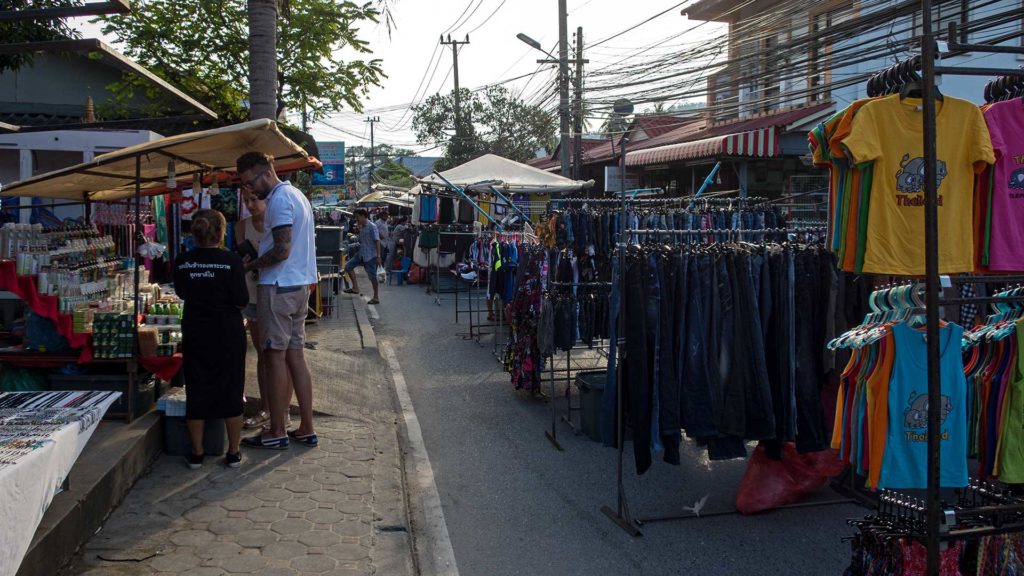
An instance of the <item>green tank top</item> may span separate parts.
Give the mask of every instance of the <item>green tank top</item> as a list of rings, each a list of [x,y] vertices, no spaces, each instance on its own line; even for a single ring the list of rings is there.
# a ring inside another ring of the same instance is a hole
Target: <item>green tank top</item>
[[[999,456],[999,480],[1006,483],[1024,483],[1024,356],[1020,353],[1024,345],[1024,320],[1019,320],[1016,324],[1015,336],[1016,340],[1016,359],[1010,389],[1008,393],[1009,397],[1005,402],[1008,404],[1001,432]]]

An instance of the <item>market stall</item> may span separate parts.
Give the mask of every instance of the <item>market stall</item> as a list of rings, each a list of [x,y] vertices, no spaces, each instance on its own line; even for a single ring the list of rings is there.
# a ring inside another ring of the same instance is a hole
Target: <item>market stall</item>
[[[0,394],[0,450],[4,454],[0,461],[0,517],[6,520],[0,524],[0,574],[15,574],[27,552],[35,531],[54,497],[61,489],[70,471],[107,409],[118,399],[119,392],[30,392]]]
[[[168,214],[165,226],[180,227],[181,190],[215,189],[236,179],[233,166],[237,157],[247,151],[258,150],[273,155],[278,174],[315,167],[320,163],[282,133],[271,120],[258,120],[227,127],[169,137],[95,157],[93,161],[6,185],[0,196],[49,198],[84,202],[92,221],[75,229],[7,228],[0,232],[5,256],[17,256],[15,261],[0,260],[0,289],[10,290],[23,299],[33,312],[53,322],[57,331],[77,353],[50,354],[48,350],[6,349],[0,352],[0,362],[36,366],[64,366],[123,365],[125,369],[118,382],[104,381],[107,386],[124,391],[123,414],[129,421],[150,404],[136,405],[137,380],[145,373],[154,373],[166,380],[178,373],[182,357],[173,351],[180,336],[180,302],[150,280],[142,262],[152,244],[144,238],[143,200],[172,193],[165,213],[155,214],[152,205],[147,212],[157,225]],[[95,203],[108,203],[120,208],[122,234],[106,234],[107,226],[96,226]],[[169,253],[172,260],[180,236],[174,234]]]

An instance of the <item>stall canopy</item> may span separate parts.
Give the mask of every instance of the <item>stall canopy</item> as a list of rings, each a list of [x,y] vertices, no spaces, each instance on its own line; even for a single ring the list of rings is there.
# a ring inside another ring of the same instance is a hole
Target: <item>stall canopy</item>
[[[354,204],[364,204],[379,203],[390,204],[402,207],[412,208],[414,203],[414,198],[408,192],[404,192],[385,190],[378,190],[365,195],[357,200]]]
[[[236,158],[247,151],[255,150],[271,154],[275,159],[275,169],[280,172],[319,166],[319,162],[281,132],[275,121],[263,119],[210,130],[183,134],[133,146],[98,156],[92,161],[41,175],[3,187],[1,197],[35,197],[73,200],[114,201],[132,197],[135,193],[138,160],[138,174],[142,195],[165,193],[170,161],[173,165],[178,184],[189,183],[196,174],[207,175],[218,172],[233,172]]]
[[[576,191],[592,187],[595,181],[576,181],[492,154],[487,154],[439,174],[456,186],[487,191],[491,184],[512,193],[551,193]],[[435,174],[425,178],[421,181],[439,186],[445,186],[444,182]]]

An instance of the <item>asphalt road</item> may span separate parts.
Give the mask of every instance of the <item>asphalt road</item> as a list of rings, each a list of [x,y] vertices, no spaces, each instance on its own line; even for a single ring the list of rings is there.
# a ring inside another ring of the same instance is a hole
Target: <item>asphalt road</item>
[[[452,295],[444,295],[441,307],[420,286],[384,287],[375,327],[377,338],[389,342],[397,352],[430,457],[458,567],[462,576],[565,575],[814,575],[841,574],[849,558],[849,547],[840,540],[852,532],[844,520],[865,515],[865,509],[846,504],[781,510],[749,517],[732,515],[645,524],[643,537],[631,538],[601,512],[602,505],[615,505],[616,451],[576,435],[562,422],[557,430],[565,452],[555,450],[543,433],[551,424],[550,407],[517,394],[491,352],[490,338],[482,346],[455,335],[467,329],[466,319],[455,325]],[[631,509],[637,518],[676,514],[707,494],[706,512],[731,511],[746,461],[709,462],[701,449],[684,442],[683,466],[674,467],[658,461],[644,477],[635,477],[627,444],[626,489]],[[837,496],[826,488],[814,499],[832,500]]]

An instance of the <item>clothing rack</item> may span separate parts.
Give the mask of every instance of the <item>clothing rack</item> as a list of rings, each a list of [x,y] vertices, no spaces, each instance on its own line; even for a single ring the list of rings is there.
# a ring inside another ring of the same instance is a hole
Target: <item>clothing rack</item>
[[[938,191],[937,120],[936,100],[938,93],[935,81],[936,74],[990,76],[1007,76],[1019,74],[1018,70],[936,66],[937,52],[936,36],[933,27],[933,0],[921,0],[922,24],[920,61],[913,59],[904,69],[920,65],[922,95],[924,170],[924,205],[926,286],[925,290],[928,391],[928,442],[925,543],[927,550],[927,573],[931,576],[940,576],[940,542],[944,515],[941,504],[940,477],[941,383],[939,337],[940,280],[939,269]],[[950,23],[947,38],[950,51],[1024,54],[1024,47],[980,45],[957,42],[957,23]]]
[[[545,435],[555,448],[562,452],[564,449],[557,439],[557,430],[558,412],[555,402],[556,395],[555,384],[556,378],[555,374],[554,359],[555,354],[550,355],[550,398],[552,417],[550,430],[545,430]],[[566,351],[566,362],[565,373],[567,408],[561,419],[568,424],[577,435],[579,432],[572,419],[572,412],[581,410],[572,406],[571,382],[572,374],[572,351],[578,346],[574,345],[574,347]],[[611,288],[612,283],[599,281],[587,282],[570,282],[548,281],[546,286],[561,288]],[[598,348],[604,348],[604,342],[602,338],[598,343]]]

